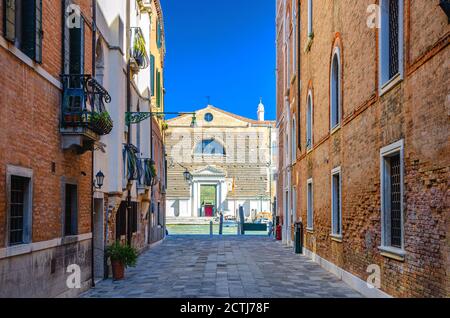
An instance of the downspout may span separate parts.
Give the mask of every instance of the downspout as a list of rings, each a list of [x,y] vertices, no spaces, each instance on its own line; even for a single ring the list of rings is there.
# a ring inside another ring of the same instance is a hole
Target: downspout
[[[94,160],[95,158],[95,147],[91,154],[91,231],[92,235],[91,244],[91,286],[95,288],[94,255],[95,253],[94,248],[95,233],[94,218],[95,209],[94,202],[94,174],[95,164]],[[96,61],[96,4],[96,0],[92,0],[92,14],[93,12],[92,21],[92,52],[91,50],[92,58],[92,68],[91,70],[92,76],[95,80],[96,71],[95,73]]]
[[[126,96],[127,100],[127,113],[131,112],[131,78],[130,55],[131,46],[130,39],[131,39],[130,34],[130,22],[127,18],[126,29],[127,38],[126,41],[127,67],[127,92]],[[126,229],[127,245],[131,246],[131,241],[130,224],[129,219],[130,221],[131,199],[131,181],[128,177],[127,192],[127,202],[126,225]],[[127,126],[128,133],[127,134],[127,142],[128,148],[131,144],[131,123],[128,121]],[[130,18],[130,2],[131,1],[127,0],[126,7],[126,16]]]

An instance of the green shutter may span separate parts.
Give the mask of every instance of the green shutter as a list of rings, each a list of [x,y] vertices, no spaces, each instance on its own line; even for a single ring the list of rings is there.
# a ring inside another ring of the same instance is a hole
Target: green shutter
[[[36,30],[35,34],[36,38],[35,49],[35,58],[36,62],[41,63],[42,63],[42,41],[43,37],[42,18],[42,0],[35,0],[36,2]]]
[[[6,39],[13,42],[14,41],[16,36],[15,33],[15,13],[16,9],[15,0],[3,0],[4,14],[4,35]]]
[[[150,58],[150,78],[151,92],[151,96],[155,96],[155,59],[154,55],[151,55]]]
[[[157,103],[157,107],[160,107],[161,91],[161,84],[160,73],[161,72],[157,71],[156,76],[156,85]]]
[[[158,20],[157,22],[157,47],[160,48],[161,48],[161,35],[162,31],[160,22]]]

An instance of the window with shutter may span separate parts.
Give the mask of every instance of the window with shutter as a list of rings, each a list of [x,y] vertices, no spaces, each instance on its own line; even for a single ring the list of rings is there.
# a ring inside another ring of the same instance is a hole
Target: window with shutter
[[[157,71],[156,76],[156,85],[157,103],[157,107],[160,107],[161,97],[161,82],[160,73],[161,72]]]
[[[11,41],[15,41],[16,33],[15,35],[16,29],[16,25],[15,27],[16,21],[16,7],[15,0],[4,0],[3,7],[4,5],[4,35],[7,40]]]
[[[68,68],[70,74],[84,74],[84,21],[82,17],[81,21],[80,28],[73,27],[75,28],[69,28],[69,70]]]
[[[15,0],[4,0],[4,4],[5,8],[4,13],[4,26],[6,39],[14,43],[14,45],[30,58],[40,63],[42,60],[42,38],[43,34],[42,27],[42,0],[23,0],[19,1]]]
[[[42,17],[42,0],[35,0],[36,2],[36,16],[35,43],[35,58],[36,62],[41,63],[42,63],[42,42],[43,38]]]
[[[150,73],[151,79],[150,77],[151,85],[151,95],[154,96],[155,96],[155,58],[152,54],[150,57],[151,68],[150,66]]]

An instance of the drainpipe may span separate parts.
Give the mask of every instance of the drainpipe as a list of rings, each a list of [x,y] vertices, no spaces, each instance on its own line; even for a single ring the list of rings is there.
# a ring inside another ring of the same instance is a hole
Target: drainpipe
[[[91,231],[92,235],[91,244],[91,286],[95,288],[94,254],[95,254],[94,247],[94,242],[95,238],[94,231],[95,233],[94,219],[95,207],[94,202],[94,177],[95,161],[94,163],[95,155],[95,147],[91,154]],[[92,21],[92,66],[92,76],[95,80],[96,71],[95,73],[96,61],[96,33],[97,35],[96,28],[96,0],[92,0],[92,14],[93,12]]]
[[[127,101],[127,112],[131,112],[131,74],[130,57],[131,59],[130,53],[131,47],[130,38],[131,40],[130,33],[130,22],[127,17],[126,30],[127,37],[126,40],[127,68],[127,95],[126,93]],[[126,217],[127,245],[131,246],[130,220],[131,200],[131,181],[128,177],[127,192],[127,210]],[[130,146],[131,144],[131,132],[132,128],[131,123],[128,123],[127,126],[128,131],[127,136],[127,145]],[[128,0],[126,4],[126,16],[130,18],[130,1]]]

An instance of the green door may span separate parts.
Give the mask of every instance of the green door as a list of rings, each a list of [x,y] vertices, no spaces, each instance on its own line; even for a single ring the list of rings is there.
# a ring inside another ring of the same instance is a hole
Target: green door
[[[200,203],[202,208],[205,208],[205,215],[203,216],[213,216],[215,212],[216,208],[217,187],[214,185],[201,185],[200,192]]]

